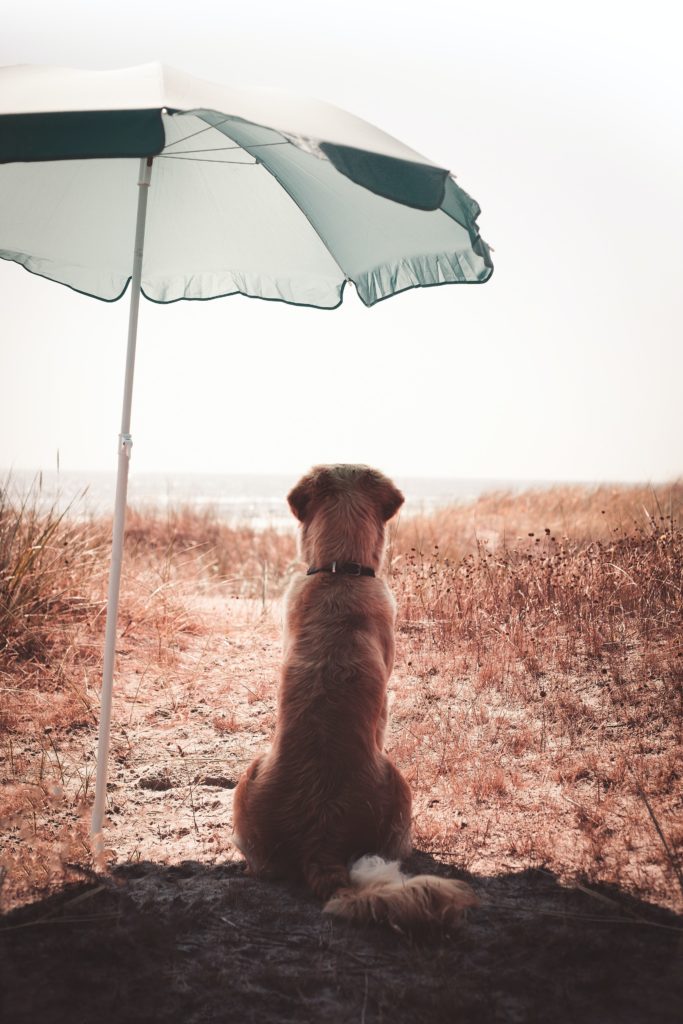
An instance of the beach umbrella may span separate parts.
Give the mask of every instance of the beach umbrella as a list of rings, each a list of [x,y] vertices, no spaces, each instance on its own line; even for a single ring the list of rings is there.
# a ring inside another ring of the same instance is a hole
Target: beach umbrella
[[[107,611],[96,782],[92,829],[99,841],[104,816],[117,620],[131,437],[131,412],[139,298],[165,303],[238,294],[325,309],[337,308],[349,281],[367,307],[409,288],[488,281],[493,269],[488,247],[477,231],[478,206],[449,173],[375,127],[327,103],[268,91],[218,86],[156,63],[121,70],[91,71],[38,66],[0,67],[0,256],[36,274],[107,302],[122,298],[130,283],[130,308]]]

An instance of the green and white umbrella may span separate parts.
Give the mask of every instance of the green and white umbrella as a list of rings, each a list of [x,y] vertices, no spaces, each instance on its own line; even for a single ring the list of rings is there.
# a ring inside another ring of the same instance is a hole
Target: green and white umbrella
[[[160,303],[238,294],[327,309],[338,307],[349,280],[366,306],[410,288],[487,281],[493,270],[489,250],[477,231],[478,204],[458,186],[452,175],[373,126],[329,104],[270,91],[245,90],[215,85],[155,63],[116,71],[88,71],[37,66],[0,67],[0,257],[20,264],[31,272],[107,302],[121,298],[132,281],[107,618],[93,832],[99,835],[104,815],[117,615],[131,438],[130,424],[139,295]]]

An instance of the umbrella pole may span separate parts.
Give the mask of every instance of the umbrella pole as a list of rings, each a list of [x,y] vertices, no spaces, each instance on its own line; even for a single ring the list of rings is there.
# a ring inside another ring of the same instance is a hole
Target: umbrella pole
[[[118,461],[111,562],[108,593],[96,775],[96,783],[91,828],[96,853],[103,849],[102,833],[106,795],[116,637],[129,469],[132,444],[130,431],[133,383],[147,203],[152,167],[152,158],[142,158],[140,166],[136,229],[131,286],[127,351],[120,435],[118,439]]]

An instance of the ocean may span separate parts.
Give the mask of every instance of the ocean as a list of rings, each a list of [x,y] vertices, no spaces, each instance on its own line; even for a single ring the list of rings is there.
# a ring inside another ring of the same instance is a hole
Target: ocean
[[[129,506],[163,509],[186,505],[210,509],[221,519],[228,522],[248,522],[252,525],[285,527],[294,523],[286,502],[286,494],[296,482],[298,475],[157,473],[138,473],[131,468],[128,495]],[[11,495],[20,496],[31,491],[40,506],[67,509],[69,515],[78,518],[112,514],[115,493],[115,474],[99,472],[49,471],[37,472],[15,470],[3,472],[1,478],[8,486]],[[447,504],[470,502],[485,493],[501,490],[517,492],[531,488],[552,487],[552,482],[484,479],[479,480],[396,476],[395,481],[407,498],[403,514],[426,512]]]

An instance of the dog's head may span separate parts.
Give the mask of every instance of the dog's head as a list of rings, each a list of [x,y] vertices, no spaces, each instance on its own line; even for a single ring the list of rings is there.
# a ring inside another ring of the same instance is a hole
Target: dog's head
[[[404,500],[403,495],[390,480],[378,471],[362,465],[315,466],[289,493],[288,500],[291,510],[301,523],[301,554],[307,561],[353,560],[379,568],[384,545],[385,523],[398,511]]]

